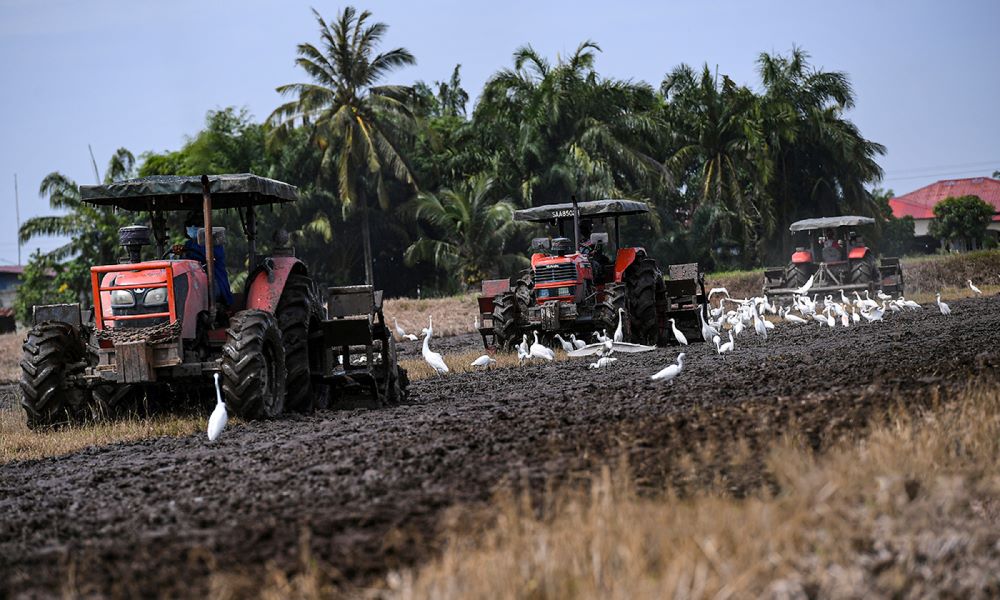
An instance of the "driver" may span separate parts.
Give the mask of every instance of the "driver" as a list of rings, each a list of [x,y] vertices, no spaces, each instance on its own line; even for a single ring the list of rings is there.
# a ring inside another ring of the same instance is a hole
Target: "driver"
[[[822,253],[824,262],[837,262],[842,260],[842,248],[840,242],[835,238],[833,230],[825,230],[822,238],[821,238],[823,246]]]
[[[204,267],[207,263],[206,251],[204,245],[197,242],[198,230],[203,227],[203,216],[197,211],[190,211],[185,220],[184,226],[185,242],[181,244],[174,244],[171,249],[171,253],[180,258],[199,261]],[[225,253],[222,245],[216,244],[213,246],[214,266],[214,280],[217,296],[221,302],[227,306],[231,306],[234,300],[225,264]]]
[[[604,246],[602,242],[595,243],[591,238],[593,231],[593,221],[588,219],[580,222],[580,236],[581,238],[579,252],[583,255],[588,257],[591,263],[595,279],[600,280],[601,272],[603,268],[609,261],[604,252]]]

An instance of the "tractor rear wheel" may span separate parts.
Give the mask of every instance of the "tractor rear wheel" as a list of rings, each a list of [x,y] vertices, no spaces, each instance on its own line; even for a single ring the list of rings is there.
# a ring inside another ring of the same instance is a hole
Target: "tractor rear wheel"
[[[310,374],[309,327],[311,319],[312,300],[315,295],[312,290],[312,281],[308,276],[298,273],[292,273],[288,278],[277,307],[276,314],[281,333],[286,371],[284,409],[290,411],[307,412],[313,409],[313,393]]]
[[[856,284],[870,284],[878,278],[875,275],[877,268],[874,260],[870,255],[863,259],[852,263],[851,265],[850,282]]]
[[[659,335],[659,326],[656,307],[658,290],[662,291],[665,287],[662,274],[656,264],[655,260],[650,258],[639,258],[628,267],[624,274],[624,278],[627,291],[627,308],[631,323],[631,335],[626,337],[627,341],[651,345],[656,345]]]
[[[505,292],[494,298],[493,315],[493,327],[497,346],[501,349],[508,350],[520,342],[519,314],[515,292]]]
[[[793,289],[803,287],[808,280],[809,274],[803,264],[791,264],[786,267],[784,277],[784,287]]]
[[[39,429],[59,426],[82,421],[85,417],[89,395],[85,389],[68,381],[68,376],[85,367],[86,350],[78,332],[68,324],[56,322],[48,322],[33,326],[30,330],[23,345],[23,356],[20,364],[22,371],[20,385],[22,392],[21,404],[26,414],[28,428]]]
[[[282,413],[285,395],[286,369],[280,329],[274,316],[268,312],[257,310],[243,310],[231,318],[226,341],[222,349],[222,386],[227,405],[238,416],[245,419],[257,419],[274,418]]]

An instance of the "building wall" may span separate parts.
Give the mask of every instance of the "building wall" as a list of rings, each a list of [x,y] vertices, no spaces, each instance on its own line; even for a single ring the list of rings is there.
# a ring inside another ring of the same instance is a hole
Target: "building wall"
[[[9,273],[0,273],[0,307],[12,307],[16,296],[16,291],[20,284],[20,278],[17,274]]]

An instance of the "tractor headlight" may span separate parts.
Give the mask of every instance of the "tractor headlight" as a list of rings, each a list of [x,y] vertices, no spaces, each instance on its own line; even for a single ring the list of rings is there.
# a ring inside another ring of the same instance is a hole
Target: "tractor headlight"
[[[571,287],[559,287],[558,290],[557,295],[560,296],[568,296],[573,294],[573,288]]]
[[[144,305],[148,306],[161,305],[167,302],[167,288],[156,288],[147,292],[144,301]]]
[[[128,290],[113,290],[111,293],[111,305],[118,307],[130,307],[135,305],[135,299],[133,293]]]

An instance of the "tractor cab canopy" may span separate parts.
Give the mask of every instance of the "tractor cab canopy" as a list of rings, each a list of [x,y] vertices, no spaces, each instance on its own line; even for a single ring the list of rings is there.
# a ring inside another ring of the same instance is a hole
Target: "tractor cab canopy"
[[[862,225],[870,225],[876,222],[873,218],[858,216],[838,216],[834,217],[829,217],[806,219],[792,223],[789,228],[790,232],[808,231],[822,229],[829,229]]]
[[[82,201],[101,206],[114,206],[120,209],[132,211],[188,211],[203,208],[203,191],[202,178],[195,176],[150,176],[101,185],[82,185],[80,189]],[[291,202],[297,200],[297,188],[289,184],[251,174],[207,175],[213,209],[223,209]]]
[[[608,217],[618,217],[646,213],[650,212],[648,205],[640,201],[621,199],[605,199],[593,201],[578,202],[579,218],[584,219],[588,218],[597,219]],[[515,211],[514,216],[514,221],[541,222],[553,222],[573,219],[574,205],[570,203],[539,206]]]

